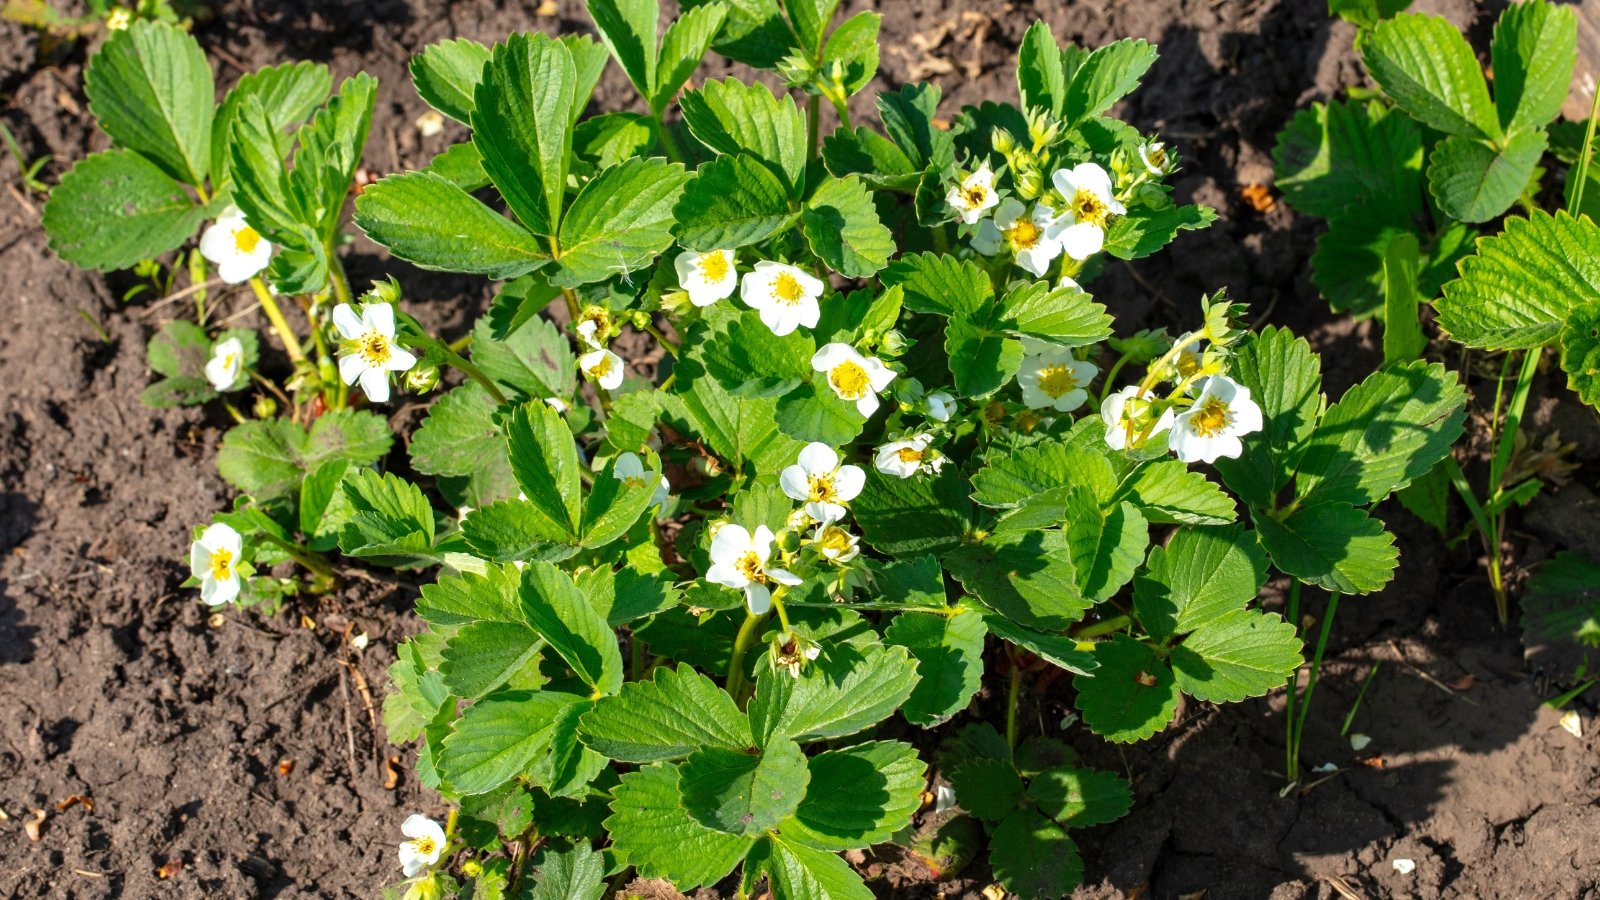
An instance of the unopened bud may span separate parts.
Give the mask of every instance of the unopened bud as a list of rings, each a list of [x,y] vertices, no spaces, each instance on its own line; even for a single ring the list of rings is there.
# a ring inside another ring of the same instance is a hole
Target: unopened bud
[[[276,417],[278,410],[278,402],[270,396],[262,395],[257,398],[252,410],[255,417],[259,419],[270,419]]]
[[[802,542],[802,536],[797,530],[791,529],[786,529],[777,536],[777,543],[780,549],[785,552],[790,553],[796,552],[800,549]]]
[[[1006,128],[994,128],[991,133],[991,145],[996,152],[1009,157],[1017,146],[1014,138]]]
[[[436,366],[418,365],[405,373],[404,378],[405,387],[412,392],[419,394],[427,393],[435,388],[440,380],[440,372]]]
[[[381,281],[375,280],[370,290],[361,298],[364,303],[387,303],[394,304],[399,302],[401,298],[401,291],[399,283],[392,277]]]
[[[882,336],[877,350],[879,357],[895,358],[904,354],[910,347],[912,343],[903,333],[896,329],[891,329]]]

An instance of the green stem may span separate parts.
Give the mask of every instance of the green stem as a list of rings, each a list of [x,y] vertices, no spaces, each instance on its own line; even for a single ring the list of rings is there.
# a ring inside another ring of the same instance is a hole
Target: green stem
[[[332,580],[336,577],[332,566],[324,556],[301,545],[286,540],[265,532],[260,532],[261,537],[281,549],[294,561],[321,578]]]
[[[1301,699],[1297,718],[1294,728],[1294,739],[1289,758],[1290,770],[1288,774],[1291,782],[1297,781],[1299,776],[1298,768],[1301,743],[1303,739],[1305,723],[1320,670],[1327,642],[1336,613],[1340,594],[1334,593],[1329,595],[1329,602],[1321,627],[1310,670],[1306,689]]]
[[[817,159],[820,145],[820,107],[821,95],[814,94],[807,97],[806,116],[808,138],[807,155],[807,169]]]
[[[643,643],[635,632],[630,637],[630,679],[634,681],[640,680],[643,669]]]
[[[333,285],[336,302],[350,305],[352,296],[347,276],[341,261],[330,244],[326,249],[330,264],[330,279]]]
[[[481,370],[441,341],[429,338],[440,351],[444,362],[460,371],[483,387],[497,404],[506,404],[507,398],[494,382]]]
[[[1578,181],[1567,210],[1569,214],[1576,216],[1581,206],[1596,132],[1597,118],[1600,114],[1600,90],[1596,90],[1591,102],[1591,109],[1581,153],[1579,159],[1577,175]]]
[[[473,333],[469,333],[454,341],[448,343],[447,346],[452,352],[461,353],[471,345],[473,341]]]
[[[1294,781],[1297,771],[1294,734],[1295,709],[1298,689],[1298,666],[1290,674],[1286,686],[1285,709],[1285,734],[1286,774],[1290,781]],[[1286,614],[1288,622],[1293,626],[1297,634],[1300,628],[1299,617],[1299,608],[1301,584],[1297,579],[1291,579],[1286,605]]]
[[[258,276],[250,279],[250,284],[266,316],[285,347],[285,351],[291,360],[297,364],[306,360],[300,342],[284,317],[280,308],[264,282]]]
[[[659,143],[665,155],[669,161],[679,163],[683,162],[683,156],[665,120],[665,109],[658,111],[653,111],[652,116],[657,126]]]
[[[646,322],[642,325],[644,331],[654,337],[663,348],[667,352],[675,358],[679,355],[679,345],[667,337],[657,326],[650,322]]]
[[[1021,678],[1021,670],[1012,656],[1009,678],[1007,712],[1006,710],[1006,738],[1009,747],[1014,751],[1017,745],[1017,711]]]
[[[747,612],[747,616],[736,637],[730,660],[727,691],[743,709],[744,704],[742,695],[745,691],[747,679],[745,675],[744,658],[759,632],[759,626],[765,621],[767,614],[757,614]]]
[[[875,602],[853,602],[845,605],[847,609],[858,610],[922,613],[950,617],[963,613],[965,609],[959,606],[951,607],[921,606],[902,604]],[[839,609],[841,604],[829,602],[790,601],[786,605],[798,608]],[[720,511],[707,511],[711,514],[721,514]]]
[[[1132,358],[1130,353],[1123,353],[1108,371],[1103,383],[1102,390],[1099,396],[1099,401],[1102,406],[1112,392],[1116,377]]]
[[[1132,620],[1129,614],[1120,614],[1094,623],[1070,629],[1068,635],[1075,640],[1086,640],[1119,631],[1131,624]]]
[[[242,424],[246,421],[244,417],[231,401],[225,399],[223,402],[226,410],[237,424]]]

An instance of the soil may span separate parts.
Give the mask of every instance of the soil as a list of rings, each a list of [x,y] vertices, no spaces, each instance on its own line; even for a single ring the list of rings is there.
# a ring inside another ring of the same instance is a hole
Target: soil
[[[214,411],[143,408],[146,337],[180,308],[120,299],[135,279],[77,271],[51,256],[37,221],[38,198],[20,194],[13,160],[0,157],[0,293],[9,323],[0,338],[0,704],[0,897],[371,897],[399,875],[393,849],[406,813],[442,814],[443,804],[411,778],[411,753],[385,747],[367,702],[381,703],[393,646],[417,628],[410,581],[363,581],[270,618],[230,610],[217,619],[181,584],[188,532],[230,498],[212,463],[225,418]],[[1453,547],[1391,503],[1382,512],[1401,539],[1401,573],[1389,590],[1341,605],[1307,727],[1305,759],[1338,769],[1283,797],[1283,696],[1223,708],[1191,703],[1169,730],[1140,746],[1114,747],[1060,722],[1072,703],[1062,687],[1025,692],[1022,720],[1069,739],[1091,763],[1127,774],[1137,799],[1128,818],[1080,834],[1087,873],[1080,897],[1590,897],[1600,890],[1600,760],[1595,736],[1572,737],[1542,703],[1572,678],[1572,653],[1524,644],[1496,622],[1475,543]],[[1186,158],[1178,196],[1217,207],[1221,220],[1146,263],[1114,266],[1094,287],[1125,329],[1192,324],[1195,297],[1225,285],[1261,319],[1306,333],[1325,356],[1330,392],[1340,392],[1382,358],[1371,327],[1334,319],[1307,277],[1318,225],[1279,205],[1261,212],[1242,189],[1271,182],[1272,137],[1297,107],[1362,79],[1349,26],[1328,20],[1323,0],[938,1],[885,3],[879,89],[926,77],[942,85],[946,115],[968,102],[1013,95],[1009,63],[1025,26],[1042,16],[1064,37],[1093,46],[1126,35],[1158,41],[1163,56],[1125,110],[1127,119],[1176,143]],[[366,68],[383,83],[366,164],[376,174],[418,167],[463,131],[422,138],[413,123],[424,110],[404,74],[407,57],[431,42],[460,35],[491,42],[514,30],[585,28],[579,2],[511,4],[414,0],[228,0],[195,29],[224,86],[255,66],[302,57],[327,62],[340,77]],[[84,46],[41,47],[37,34],[0,20],[0,115],[30,158],[51,153],[46,181],[107,141],[91,127],[81,89]],[[412,311],[453,338],[485,307],[490,291],[481,280],[418,272],[358,238],[346,260],[355,282],[396,273]],[[1520,566],[1593,539],[1594,493],[1579,486],[1551,494],[1519,521],[1509,549]],[[975,896],[989,881],[982,860],[944,884],[888,848],[859,862],[882,896]],[[1600,431],[1551,378],[1534,402],[1533,430],[1579,442],[1577,482],[1593,483]],[[1418,5],[1470,27],[1481,47],[1499,4],[1446,0]],[[1358,753],[1340,729],[1371,667],[1379,667],[1349,729],[1372,738]],[[602,107],[628,105],[632,92],[613,68],[596,97]],[[1326,600],[1308,592],[1304,609],[1320,617]],[[239,293],[219,302],[231,314],[249,302]],[[1593,700],[1574,705],[1592,727]],[[42,814],[37,841],[23,826]]]

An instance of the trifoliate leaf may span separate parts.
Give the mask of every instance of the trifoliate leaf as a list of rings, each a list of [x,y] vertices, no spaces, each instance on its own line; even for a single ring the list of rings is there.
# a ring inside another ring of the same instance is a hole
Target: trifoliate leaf
[[[520,591],[522,608],[526,621],[573,670],[578,677],[598,694],[615,694],[623,682],[623,664],[616,637],[604,619],[587,601],[567,573],[546,562],[532,562],[523,570]]]
[[[991,457],[985,466],[973,478],[973,499],[986,506],[1002,508],[1015,507],[1040,494],[1054,489],[1080,487],[1087,489],[1097,500],[1109,500],[1116,488],[1116,475],[1110,463],[1098,450],[1083,452],[1058,441],[1037,444],[1000,456]]]
[[[672,764],[655,764],[624,775],[612,792],[611,815],[604,823],[619,863],[633,866],[646,878],[664,878],[684,889],[716,883],[735,868],[752,846],[749,838],[713,830],[694,820],[685,809],[683,796],[679,790],[679,766]]]
[[[1289,675],[1300,666],[1302,644],[1293,625],[1276,615],[1252,610],[1237,609],[1202,625],[1173,649],[1169,659],[1180,689],[1199,700],[1217,702],[1232,702],[1263,695],[1282,686]]]
[[[835,853],[811,848],[797,842],[775,835],[758,844],[751,854],[750,865],[760,863],[759,867],[768,873],[774,896],[797,900],[871,900],[873,895],[857,872]]]
[[[926,767],[912,746],[900,742],[880,741],[822,753],[807,760],[811,778],[800,806],[778,827],[782,835],[821,849],[842,850],[863,848],[886,841],[909,824],[911,816],[920,808],[922,792],[926,783]]]
[[[946,774],[956,792],[957,800],[962,808],[978,818],[990,821],[999,821],[1017,809],[1024,787],[1019,772],[1009,759],[971,758],[957,765]]]
[[[1376,24],[1359,46],[1370,75],[1400,108],[1427,126],[1446,133],[1491,139],[1500,137],[1500,125],[1481,69],[1470,45],[1454,25],[1442,17],[1405,13]]]
[[[744,153],[735,153],[718,157],[700,167],[686,185],[673,211],[674,232],[682,245],[693,250],[733,249],[765,240],[789,223],[792,215],[786,187],[769,167],[755,157]]]
[[[987,629],[980,614],[964,609],[951,616],[906,611],[899,614],[884,631],[884,643],[906,647],[917,660],[920,680],[901,710],[908,722],[926,727],[939,724],[967,707],[980,686],[983,670],[982,653]]]
[[[1441,210],[1453,218],[1470,223],[1486,222],[1506,212],[1527,189],[1546,148],[1547,138],[1542,130],[1511,134],[1499,148],[1476,139],[1459,136],[1447,137],[1433,147],[1428,166],[1429,187]]]
[[[1456,340],[1468,346],[1485,349],[1526,349],[1549,344],[1557,338],[1570,310],[1581,304],[1600,300],[1600,227],[1586,217],[1576,219],[1562,211],[1553,216],[1535,210],[1528,219],[1508,217],[1500,234],[1479,241],[1476,253],[1460,262],[1461,278],[1444,286],[1444,296],[1436,303],[1441,326]]]
[[[147,388],[142,397],[147,405],[161,407],[206,402],[219,394],[205,377],[204,369],[212,354],[213,342],[201,327],[192,322],[180,319],[166,323],[150,340],[146,348],[147,363],[153,371],[166,377]]]
[[[613,573],[610,569],[603,568],[592,570],[578,577],[577,583],[589,601],[606,619],[609,625],[617,627],[676,606],[681,597],[681,591],[671,582],[669,574],[645,574],[626,567]]]
[[[796,196],[804,181],[806,130],[804,118],[790,97],[776,98],[766,86],[758,83],[747,85],[730,78],[708,81],[698,90],[686,92],[680,97],[680,107],[685,121],[696,139],[719,155],[745,152],[761,161],[782,179],[792,196]]]
[[[339,547],[343,554],[367,560],[376,565],[398,568],[419,567],[437,562],[438,556],[433,547],[434,531],[434,511],[419,487],[390,473],[379,474],[370,470],[361,470],[347,475],[341,486],[352,512],[339,533]]]
[[[1069,492],[1066,533],[1078,585],[1084,597],[1098,602],[1108,599],[1130,580],[1142,560],[1149,542],[1148,525],[1139,509],[1126,501],[1102,507],[1087,489],[1078,488]]]
[[[1132,803],[1128,782],[1114,773],[1085,769],[1056,768],[1041,773],[1030,782],[1027,793],[1043,814],[1067,828],[1083,828],[1115,821],[1127,813]]]
[[[1368,215],[1377,207],[1409,214],[1421,208],[1422,135],[1419,126],[1409,117],[1380,102],[1336,101],[1301,109],[1279,135],[1273,151],[1275,184],[1292,207],[1302,212],[1329,219],[1356,205]]]
[[[1265,515],[1255,516],[1255,522],[1263,545],[1279,569],[1304,581],[1338,593],[1363,594],[1381,589],[1391,578],[1399,556],[1393,535],[1385,530],[1382,523],[1362,510],[1340,501],[1325,501],[1302,507],[1280,521]]]
[[[384,418],[367,410],[341,410],[324,414],[315,421],[309,432],[286,420],[251,420],[228,430],[217,458],[218,469],[223,478],[239,490],[256,496],[258,500],[274,498],[296,490],[304,474],[331,460],[342,459],[356,466],[370,465],[387,453],[393,437]]]
[[[1577,21],[1572,9],[1549,3],[1517,4],[1504,10],[1496,24],[1491,49],[1491,68],[1494,78],[1494,94],[1500,122],[1507,134],[1525,133],[1541,129],[1557,116],[1568,95],[1577,57]]]
[[[833,644],[798,677],[793,677],[786,671],[764,666],[758,674],[756,693],[747,710],[756,742],[764,746],[781,736],[804,742],[849,735],[867,728],[890,716],[910,695],[919,679],[916,662],[904,648],[872,645]]]
[[[717,747],[742,751],[754,745],[748,721],[729,695],[689,665],[675,668],[657,667],[652,681],[629,682],[616,696],[604,698],[583,719],[580,734],[585,745],[613,759],[635,764],[680,758],[702,747]]]
[[[582,492],[577,451],[572,433],[558,412],[542,402],[532,401],[512,411],[505,425],[513,475],[532,507],[548,521],[552,532],[575,538],[580,533]]]
[[[1152,638],[1162,641],[1203,626],[1244,608],[1257,594],[1266,577],[1267,559],[1254,534],[1239,525],[1224,527],[1195,527],[1178,529],[1165,547],[1152,548],[1146,567],[1134,580],[1133,605],[1141,623]]]
[[[146,156],[170,176],[193,185],[202,185],[209,171],[215,91],[211,69],[196,39],[174,25],[141,18],[124,30],[114,31],[93,57],[85,73],[84,90],[97,123],[110,135],[117,146]]]
[[[1585,402],[1593,406],[1600,406],[1600,301],[1590,301],[1572,309],[1560,334],[1561,366],[1568,376],[1568,386]]]
[[[1098,665],[1092,677],[1075,681],[1078,692],[1076,703],[1085,724],[1098,735],[1117,743],[1129,743],[1147,738],[1166,727],[1175,713],[1179,695],[1172,671],[1149,645],[1127,635],[1118,635],[1096,645],[1094,654]]]
[[[915,190],[924,172],[917,168],[904,151],[891,140],[864,126],[859,126],[853,130],[841,128],[824,138],[821,153],[828,172],[838,178],[854,175],[875,189],[886,189],[910,192]]]
[[[537,760],[527,773],[528,780],[533,784],[545,788],[552,797],[581,796],[587,788],[609,765],[605,757],[584,746],[577,738],[581,717],[593,708],[596,700],[585,698],[562,708],[552,729],[550,752]]]
[[[951,132],[933,125],[942,90],[934,83],[908,83],[901,85],[898,91],[884,91],[877,94],[876,105],[884,130],[917,169],[942,168],[954,162],[954,143]]]
[[[442,395],[429,410],[427,416],[412,437],[409,449],[412,466],[419,473],[463,479],[460,496],[467,506],[480,507],[515,494],[518,489],[511,472],[505,436],[492,416],[498,406],[478,384],[469,382]]]
[[[493,790],[524,771],[542,754],[548,751],[557,716],[563,708],[582,699],[573,695],[553,692],[506,691],[487,697],[466,709],[450,735],[444,739],[443,750],[437,761],[440,773],[448,784],[461,793],[476,794]]]
[[[578,842],[568,849],[561,849],[555,844],[546,844],[530,859],[523,877],[525,882],[531,879],[532,888],[522,895],[528,900],[600,900],[604,893],[606,868],[604,855],[592,849],[588,843]]]
[[[1320,361],[1306,342],[1285,330],[1269,326],[1243,343],[1231,363],[1230,375],[1250,390],[1252,399],[1260,407],[1264,420],[1263,432],[1244,438],[1245,452],[1239,459],[1218,458],[1216,465],[1226,485],[1253,506],[1268,506],[1293,475],[1304,446],[1316,426],[1322,403]]]
[[[825,384],[819,387],[815,382],[807,381],[792,389],[777,400],[774,413],[777,426],[783,434],[798,442],[818,442],[834,446],[850,443],[860,434],[867,421],[854,402],[842,400]]]
[[[478,621],[520,624],[524,622],[519,594],[520,574],[514,567],[507,565],[488,565],[483,574],[465,573],[441,576],[437,581],[423,586],[417,605],[418,616],[437,626],[463,625]]]
[[[781,337],[774,335],[755,310],[746,310],[705,335],[696,348],[696,354],[708,372],[734,395],[753,397],[780,397],[812,378],[811,359],[817,347],[811,336],[800,329]]]
[[[542,560],[555,562],[569,558],[579,550],[574,537],[555,524],[531,503],[521,499],[499,501],[472,511],[461,520],[461,533],[469,548],[480,558],[494,562]]]
[[[465,38],[436,42],[411,59],[409,67],[414,87],[425,102],[441,113],[463,124],[470,124],[470,116],[475,104],[474,95],[491,54],[489,48],[477,42]]]
[[[944,556],[944,563],[954,577],[987,606],[1007,618],[1027,626],[1048,630],[1062,630],[1080,619],[1093,604],[1081,591],[1067,535],[1059,531],[1022,531],[994,535],[981,542],[962,546]]]
[[[477,700],[504,685],[515,676],[536,665],[544,642],[526,625],[483,621],[465,625],[447,639],[440,671],[446,685],[455,694],[467,700]],[[525,689],[531,686],[520,682],[515,687]]]
[[[1104,250],[1110,256],[1128,260],[1146,258],[1174,241],[1179,232],[1207,228],[1216,218],[1216,211],[1209,207],[1194,205],[1170,205],[1157,209],[1137,207],[1112,221],[1107,230]]]
[[[150,160],[132,151],[115,150],[89,155],[65,174],[44,205],[43,221],[52,249],[65,260],[79,266],[109,271],[128,267],[142,259],[158,256],[192,237],[205,216],[204,209],[193,202],[179,183]]]
[[[491,278],[511,278],[531,272],[549,262],[548,247],[522,226],[505,218],[439,173],[422,171],[388,176],[367,187],[355,201],[355,222],[372,240],[388,249],[395,255],[426,269],[485,275]]]
[[[1020,647],[1061,668],[1079,675],[1088,675],[1094,671],[1097,665],[1095,654],[1081,648],[1079,643],[1065,634],[1048,634],[1023,627],[1001,615],[991,613],[984,617],[990,633]]]
[[[719,747],[702,748],[690,754],[679,767],[679,783],[685,809],[696,822],[722,832],[752,837],[770,829],[796,809],[804,796],[810,776],[805,755],[795,741],[781,738],[770,742],[757,754]]]
[[[926,553],[944,553],[957,547],[973,522],[973,510],[965,480],[949,466],[934,474],[918,474],[906,480],[873,471],[868,473],[864,489],[851,506],[867,544],[890,556],[914,556]]]
[[[1026,281],[1014,286],[1002,299],[1000,313],[1004,326],[1015,333],[1040,339],[1057,346],[1068,347],[1087,346],[1105,341],[1111,336],[1112,318],[1103,305],[1095,301],[1087,292],[1072,286],[1060,286],[1052,290],[1046,282]]]
[[[491,380],[530,399],[570,397],[576,389],[576,363],[569,343],[553,323],[543,317],[535,316],[500,338],[493,337],[491,322],[481,318],[473,331],[472,360]]]
[[[1200,471],[1190,469],[1179,460],[1162,458],[1142,463],[1119,487],[1117,497],[1126,499],[1141,510],[1147,521],[1159,524],[1184,523],[1202,525],[1220,525],[1233,521],[1237,515],[1235,502]]]
[[[1158,57],[1156,47],[1140,39],[1121,39],[1093,50],[1069,76],[1061,112],[1066,128],[1075,128],[1106,110],[1137,87],[1141,78]]]
[[[811,250],[832,270],[848,278],[870,277],[884,267],[896,249],[893,233],[880,222],[870,193],[859,178],[851,177],[827,179],[816,190],[808,201],[801,215],[801,222]]]
[[[884,270],[879,277],[885,286],[902,286],[904,293],[904,306],[914,312],[932,313],[948,317],[973,317],[993,298],[993,290],[987,274],[974,260],[959,260],[952,256],[927,253],[903,255]]]
[[[946,327],[945,348],[956,392],[963,397],[978,398],[993,393],[1011,381],[1019,369],[1024,355],[1021,342],[997,331],[996,317],[1000,314],[998,308],[991,300],[973,318],[953,317]]]
[[[989,860],[995,876],[1006,889],[1024,900],[1048,900],[1069,896],[1082,879],[1083,863],[1075,843],[1061,828],[1032,809],[1023,809],[1011,814],[992,832],[989,843]]]
[[[280,155],[288,154],[292,138],[284,130],[302,122],[327,98],[332,81],[328,67],[320,63],[302,61],[265,67],[246,74],[231,88],[217,110],[212,126],[210,177],[213,187],[230,180],[228,143],[232,140],[233,123],[245,97],[255,97],[265,111],[278,141],[276,148]]]
[[[517,33],[494,47],[475,91],[471,119],[473,142],[482,155],[484,168],[519,221],[532,233],[551,237],[558,233],[570,153],[573,115],[576,108],[578,75],[573,56],[566,44],[540,33]]]
[[[1362,506],[1378,501],[1426,473],[1447,454],[1463,429],[1465,393],[1456,376],[1441,365],[1419,362],[1390,366],[1368,377],[1328,408],[1306,446],[1296,477],[1297,494],[1304,503],[1328,498]]]
[[[623,276],[647,266],[672,244],[673,210],[689,177],[681,165],[654,158],[635,158],[603,171],[581,189],[569,207],[561,223],[559,266],[550,276],[551,283],[563,287],[573,287]]]

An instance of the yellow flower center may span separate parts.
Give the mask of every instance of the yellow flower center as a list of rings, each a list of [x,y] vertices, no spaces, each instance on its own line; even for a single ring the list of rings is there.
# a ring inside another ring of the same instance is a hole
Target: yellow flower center
[[[1104,229],[1109,214],[1109,210],[1106,204],[1095,194],[1087,189],[1079,188],[1075,192],[1070,205],[1078,222],[1089,222]]]
[[[613,357],[608,354],[602,354],[597,362],[585,371],[592,378],[597,380],[603,378],[611,371],[613,364]]]
[[[595,329],[594,334],[596,339],[602,338],[610,332],[610,320],[609,315],[604,309],[597,307],[587,307],[580,316],[580,323],[592,323]]]
[[[830,382],[840,396],[848,400],[858,399],[864,395],[871,383],[865,368],[852,361],[846,361],[834,367],[829,374]]]
[[[791,272],[785,271],[778,274],[773,283],[772,291],[775,299],[790,305],[796,305],[801,301],[804,295],[803,287],[797,278]]]
[[[237,249],[240,253],[247,254],[252,253],[257,247],[261,241],[261,235],[254,229],[247,225],[240,228],[233,233],[234,241]]]
[[[238,358],[238,354],[234,353],[228,353],[223,355],[221,362],[224,369],[232,369],[234,366]]]
[[[1007,240],[1016,251],[1021,251],[1033,248],[1038,242],[1041,236],[1041,230],[1029,219],[1019,219],[1006,233]]]
[[[896,454],[899,461],[908,464],[920,464],[924,456],[924,452],[917,448],[908,446],[900,448]]]
[[[1190,426],[1193,432],[1201,437],[1211,437],[1223,431],[1229,423],[1230,417],[1229,410],[1226,404],[1217,398],[1210,398],[1190,417]]]
[[[1191,350],[1186,350],[1179,353],[1175,361],[1175,366],[1181,378],[1188,378],[1194,375],[1201,369],[1201,355]]]
[[[839,556],[849,552],[851,548],[851,543],[849,534],[841,528],[834,526],[828,526],[816,542],[819,549],[826,555]]]
[[[1165,168],[1167,161],[1167,154],[1164,147],[1155,146],[1151,146],[1146,149],[1146,158],[1150,165],[1156,168]]]
[[[765,575],[763,571],[763,563],[760,557],[753,551],[746,551],[738,560],[735,567],[747,580],[754,582],[761,582],[765,580]]]
[[[624,485],[631,489],[641,488],[646,486],[645,479],[641,476],[628,476],[621,479]]]
[[[1042,391],[1053,398],[1059,398],[1076,389],[1078,385],[1076,377],[1071,367],[1065,364],[1055,364],[1046,367],[1042,370],[1039,384]]]
[[[434,854],[436,850],[436,845],[434,840],[430,837],[423,837],[415,839],[411,842],[416,852],[422,856],[430,856]]]
[[[729,272],[729,266],[727,255],[719,250],[702,256],[697,262],[703,279],[710,283],[718,283],[725,279]]]
[[[809,478],[809,501],[814,502],[831,502],[837,494],[831,474],[829,475],[814,475]]]
[[[385,365],[389,362],[391,353],[389,339],[377,331],[370,331],[360,341],[359,352],[362,358],[368,365],[373,367]]]
[[[215,581],[225,581],[232,578],[234,557],[231,551],[225,548],[220,548],[211,552],[209,558],[209,569],[211,578]]]
[[[989,195],[988,189],[981,185],[973,185],[968,187],[963,188],[962,193],[963,198],[968,206],[975,209],[982,206],[987,199]]]

